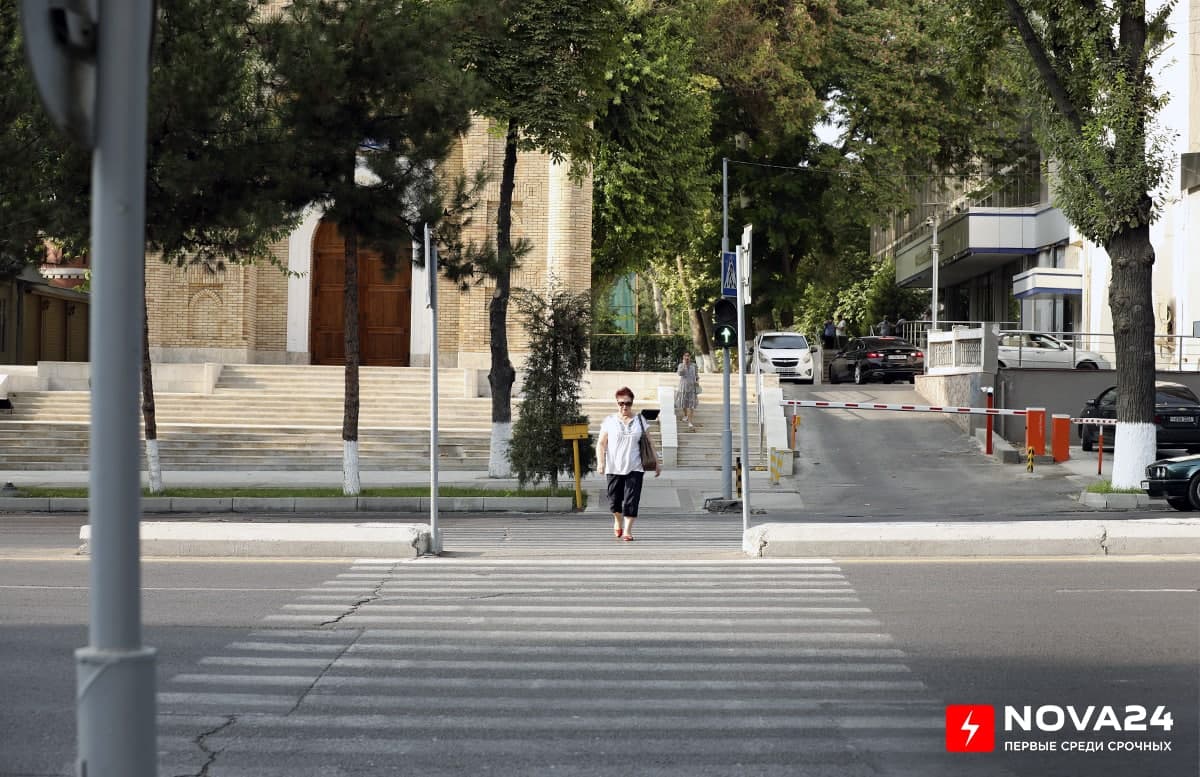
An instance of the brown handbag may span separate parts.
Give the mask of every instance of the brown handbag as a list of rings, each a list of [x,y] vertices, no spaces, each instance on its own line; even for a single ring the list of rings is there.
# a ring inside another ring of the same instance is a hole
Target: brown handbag
[[[639,450],[643,471],[656,470],[659,462],[648,432],[644,417],[639,416],[643,432],[639,439]]]

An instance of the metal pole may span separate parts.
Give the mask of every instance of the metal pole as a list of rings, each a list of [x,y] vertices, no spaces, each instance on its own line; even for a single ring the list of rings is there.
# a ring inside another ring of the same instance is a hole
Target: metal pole
[[[939,318],[939,283],[940,247],[938,241],[938,217],[935,213],[933,217],[933,228],[931,244],[932,294],[931,320],[933,329],[937,331]]]
[[[751,465],[749,456],[748,433],[747,386],[745,364],[745,315],[743,301],[745,295],[743,287],[740,265],[745,259],[743,248],[739,246],[737,250],[737,260],[739,264],[737,291],[738,331],[738,345],[741,400],[740,409],[740,420],[741,426],[740,437],[742,465],[741,470],[741,497],[743,524],[743,531],[749,530],[749,512],[750,506],[749,473]]]
[[[141,494],[139,405],[145,248],[146,113],[152,7],[150,0],[107,0],[102,4],[97,53],[96,142],[93,155],[91,220],[93,281],[90,317],[91,395],[91,445],[89,453],[90,587],[89,646],[76,650],[78,747],[77,773],[89,777],[152,777],[157,773],[155,651],[142,645],[140,551]]]
[[[433,253],[430,227],[425,223],[424,230],[424,247],[428,280],[429,307],[431,311],[431,345],[430,349],[431,383],[430,416],[431,421],[430,440],[430,482],[431,486],[430,509],[430,553],[440,553],[441,547],[438,524],[439,470],[438,389],[438,343],[437,278],[438,271],[437,260]]]
[[[732,499],[733,490],[731,405],[730,372],[731,368],[729,348],[724,347],[723,401],[724,413],[724,427],[722,435],[722,497],[727,501]],[[722,238],[721,242],[722,260],[729,247],[728,168],[728,158],[722,158]]]

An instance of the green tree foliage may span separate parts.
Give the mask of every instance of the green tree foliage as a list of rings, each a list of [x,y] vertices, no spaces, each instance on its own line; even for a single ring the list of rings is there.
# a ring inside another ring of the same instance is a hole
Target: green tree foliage
[[[512,271],[520,257],[519,245],[512,240],[512,208],[518,150],[541,150],[557,160],[570,159],[575,173],[581,174],[594,155],[596,139],[593,123],[606,99],[605,74],[612,63],[624,20],[624,4],[618,0],[498,0],[492,4],[498,23],[488,24],[481,20],[465,33],[463,47],[474,69],[487,83],[489,89],[480,109],[503,134],[505,142],[496,219],[495,264],[480,267],[493,287],[489,313],[493,439],[489,475],[500,477],[509,474],[508,457],[503,454],[511,438],[511,393],[516,374],[509,356],[507,323]]]
[[[590,326],[590,295],[586,293],[574,294],[552,287],[544,297],[531,291],[516,290],[513,299],[514,305],[525,317],[531,352],[526,364],[519,418],[514,425],[509,453],[511,464],[521,486],[548,479],[552,487],[557,485],[559,472],[573,473],[573,443],[562,439],[560,425],[565,424],[588,423],[580,404],[581,384],[587,364]],[[585,475],[594,469],[594,452],[592,439],[580,440],[581,473]]]
[[[82,175],[70,176],[63,163],[68,144],[52,125],[41,105],[27,65],[20,29],[19,4],[14,0],[0,0],[0,70],[6,75],[0,89],[0,166],[5,172],[0,178],[0,278],[15,275],[27,264],[35,264],[45,259],[45,238],[64,233],[58,221],[80,211],[85,213],[88,182],[85,169]],[[79,251],[77,243],[69,248],[69,254]]]
[[[476,82],[453,55],[460,34],[473,16],[470,8],[456,2],[395,3],[390,0],[363,0],[349,4],[335,0],[295,0],[259,29],[270,68],[269,94],[275,99],[291,155],[284,169],[296,172],[283,183],[293,201],[309,202],[324,209],[326,217],[336,223],[345,244],[344,283],[345,379],[343,435],[346,451],[345,492],[353,495],[360,491],[356,457],[359,413],[358,246],[379,250],[386,262],[394,267],[416,234],[418,224],[435,216],[441,209],[436,163],[446,157],[455,139],[469,127],[469,111],[478,104]]]
[[[973,35],[990,41],[992,50],[1001,51],[1010,43],[1024,50],[1026,83],[1036,101],[1037,137],[1056,164],[1053,199],[1082,234],[1105,248],[1113,264],[1109,295],[1115,341],[1118,392],[1117,417],[1120,422],[1153,423],[1155,373],[1153,339],[1152,271],[1155,255],[1148,231],[1162,204],[1153,195],[1163,180],[1167,159],[1167,139],[1154,122],[1166,99],[1156,88],[1152,73],[1172,34],[1167,22],[1174,3],[1168,2],[1151,12],[1144,2],[1097,3],[1065,0],[977,0],[970,5]],[[1154,435],[1144,435],[1140,447],[1118,444],[1115,455],[1113,485],[1136,488],[1145,466],[1155,456]]]
[[[712,116],[710,83],[694,71],[695,32],[688,26],[689,18],[671,7],[654,5],[633,16],[623,42],[621,58],[610,79],[613,96],[596,126],[601,136],[594,170],[593,275],[600,285],[630,270],[644,269],[648,260],[674,261],[701,228],[705,210],[710,207],[715,175],[711,167],[712,151],[709,140]]]

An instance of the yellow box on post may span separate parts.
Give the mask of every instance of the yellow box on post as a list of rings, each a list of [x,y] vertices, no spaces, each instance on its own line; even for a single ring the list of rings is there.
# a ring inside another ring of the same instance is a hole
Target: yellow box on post
[[[585,422],[580,424],[564,424],[560,426],[563,440],[572,440],[573,446],[573,451],[575,482],[576,508],[582,510],[581,467],[579,441],[589,437],[588,426]]]

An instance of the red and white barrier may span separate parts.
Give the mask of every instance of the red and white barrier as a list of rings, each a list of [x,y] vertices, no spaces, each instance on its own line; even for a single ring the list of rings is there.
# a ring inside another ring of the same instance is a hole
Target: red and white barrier
[[[781,404],[785,406],[826,408],[833,409],[852,409],[906,411],[963,414],[974,414],[994,416],[1026,416],[1029,411],[1012,409],[914,405],[858,402],[837,402],[813,400],[784,400]]]

